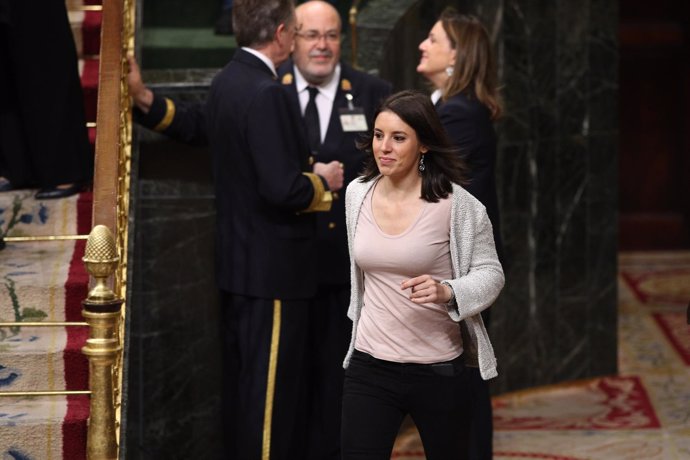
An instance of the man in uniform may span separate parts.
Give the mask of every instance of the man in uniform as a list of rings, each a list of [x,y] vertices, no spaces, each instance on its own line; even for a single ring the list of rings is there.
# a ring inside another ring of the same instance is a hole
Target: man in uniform
[[[361,168],[365,153],[358,150],[355,144],[358,135],[373,128],[372,116],[377,106],[391,91],[390,83],[354,69],[340,60],[341,21],[338,12],[327,2],[313,0],[302,4],[296,8],[297,28],[292,59],[278,69],[280,82],[295,112],[305,122],[298,127],[307,134],[314,171],[335,163],[344,166],[345,184],[356,178]],[[340,434],[340,411],[343,376],[342,362],[348,346],[352,326],[346,315],[350,290],[348,249],[345,225],[344,196],[336,192],[333,196],[333,205],[330,211],[317,214],[318,294],[311,308],[309,334],[309,386],[311,397],[308,406],[310,425],[308,446],[299,458],[322,459],[339,458]],[[130,93],[135,101],[137,121],[169,136],[188,143],[203,144],[207,141],[205,114],[195,106],[180,104],[155,95],[143,84],[135,61],[130,60]],[[273,136],[268,130],[264,130],[267,137]]]
[[[356,138],[373,127],[372,116],[378,105],[391,91],[390,84],[378,78],[356,70],[340,60],[341,19],[336,9],[329,2],[314,0],[299,5],[296,10],[297,30],[292,59],[281,66],[278,72],[294,106],[298,107],[303,117],[310,149],[316,162],[328,163],[332,161],[343,162],[346,184],[355,179],[360,172],[366,153],[356,149]],[[318,237],[318,293],[313,306],[311,334],[311,376],[310,441],[306,458],[316,460],[340,458],[340,428],[343,376],[342,361],[348,348],[352,325],[346,314],[350,296],[349,261],[345,220],[344,193],[335,193],[331,211],[317,215]]]
[[[306,414],[301,415],[304,407],[310,302],[316,293],[317,262],[315,241],[316,233],[314,211],[327,211],[331,204],[331,192],[342,188],[342,170],[336,162],[322,166],[319,176],[309,171],[307,149],[284,91],[277,79],[275,67],[287,59],[292,48],[295,30],[294,6],[291,0],[236,0],[233,7],[234,32],[239,47],[232,60],[213,80],[205,110],[206,125],[216,185],[218,274],[224,326],[224,388],[230,392],[224,411],[229,420],[225,435],[236,437],[228,456],[246,459],[292,459],[301,457],[306,435]]]
[[[293,0],[236,0],[233,6],[234,30],[239,48],[229,64],[214,78],[204,110],[191,111],[182,125],[208,141],[213,160],[217,214],[217,280],[220,290],[223,326],[224,400],[225,435],[228,442],[226,458],[257,459],[293,459],[302,457],[307,437],[306,386],[309,315],[311,302],[317,291],[316,224],[314,211],[327,211],[331,204],[331,192],[342,188],[343,174],[338,162],[320,166],[316,175],[308,161],[308,151],[297,117],[277,76],[275,68],[287,59],[293,45],[295,29]],[[158,125],[174,121],[174,103],[164,98],[160,112],[149,111],[148,116],[164,114]]]

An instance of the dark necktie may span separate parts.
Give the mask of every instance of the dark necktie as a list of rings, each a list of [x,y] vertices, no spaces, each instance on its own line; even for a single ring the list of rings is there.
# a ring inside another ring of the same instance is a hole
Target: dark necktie
[[[316,87],[308,86],[307,88],[309,92],[309,99],[304,112],[304,119],[307,131],[309,146],[312,154],[316,154],[321,144],[320,125],[319,116],[315,100],[316,96],[319,92]]]

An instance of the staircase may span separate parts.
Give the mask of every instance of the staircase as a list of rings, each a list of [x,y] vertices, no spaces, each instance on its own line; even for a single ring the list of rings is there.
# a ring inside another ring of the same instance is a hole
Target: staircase
[[[0,321],[30,323],[30,327],[0,326],[0,391],[11,392],[16,396],[4,396],[0,401],[0,457],[12,459],[85,459],[86,434],[89,400],[84,391],[88,389],[88,362],[80,350],[89,335],[81,317],[81,301],[86,298],[88,278],[81,260],[85,244],[84,240],[39,240],[43,236],[87,234],[90,229],[91,192],[65,199],[42,203],[33,199],[33,190],[0,193],[0,213],[3,231],[13,239],[24,238],[28,241],[10,241],[0,256]],[[50,395],[50,392],[73,392],[68,395]],[[29,396],[25,392],[45,392],[39,396]]]
[[[119,236],[117,246],[121,254],[126,245],[127,179],[128,164],[122,153],[127,147],[128,112],[123,109],[119,91],[121,48],[117,38],[126,35],[128,21],[133,13],[133,2],[109,1],[110,18],[116,18],[107,39],[113,41],[106,53],[110,58],[103,69],[117,80],[114,85],[107,84],[109,95],[99,95],[99,60],[101,52],[102,0],[67,0],[66,4],[79,57],[79,67],[91,145],[98,151],[94,189],[69,198],[41,202],[34,198],[35,190],[22,190],[0,193],[0,233],[5,236],[7,247],[0,252],[0,458],[19,460],[78,460],[87,458],[87,431],[102,423],[93,423],[95,411],[89,428],[90,404],[102,392],[89,379],[89,362],[82,350],[91,333],[82,315],[83,302],[88,296],[89,277],[82,261],[88,236],[93,224],[105,224]],[[119,407],[119,372],[114,372],[115,393],[105,398],[114,401],[115,410]],[[97,104],[104,100],[107,107],[117,106],[114,117],[98,114]],[[96,116],[101,118],[105,138],[96,149]],[[122,270],[114,283],[119,292],[126,283]],[[115,427],[115,418],[109,422]]]

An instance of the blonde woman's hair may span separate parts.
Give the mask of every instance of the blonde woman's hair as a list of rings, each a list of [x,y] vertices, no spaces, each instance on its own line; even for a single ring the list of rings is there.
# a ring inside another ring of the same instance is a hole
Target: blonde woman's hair
[[[447,8],[442,13],[439,19],[450,41],[452,47],[456,52],[456,59],[452,74],[448,80],[443,91],[443,99],[445,100],[460,93],[476,98],[489,109],[493,120],[499,119],[503,111],[499,91],[496,62],[489,34],[483,24],[475,16],[459,14],[454,8]]]

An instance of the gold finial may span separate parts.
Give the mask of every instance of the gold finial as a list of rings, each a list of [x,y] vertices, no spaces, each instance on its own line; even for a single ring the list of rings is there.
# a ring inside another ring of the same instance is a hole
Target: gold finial
[[[82,259],[89,274],[95,278],[96,284],[89,293],[87,300],[93,303],[106,303],[116,299],[115,293],[106,283],[107,279],[113,274],[119,262],[115,240],[113,235],[109,228],[103,225],[97,225],[92,230],[87,241],[84,258]]]

